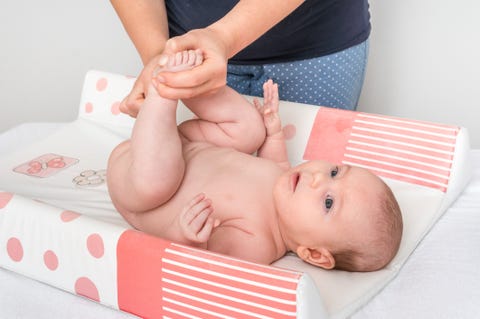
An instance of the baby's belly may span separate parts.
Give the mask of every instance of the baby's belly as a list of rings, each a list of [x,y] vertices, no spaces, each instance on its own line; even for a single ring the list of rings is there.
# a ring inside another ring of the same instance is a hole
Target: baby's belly
[[[271,165],[256,157],[229,149],[199,145],[186,150],[191,152],[185,154],[186,168],[183,180],[175,195],[166,203],[158,209],[173,215],[180,213],[189,202],[198,194],[204,193],[207,198],[211,199],[215,218],[222,220],[234,218],[244,214],[245,206],[249,206],[249,210],[255,210],[255,205],[262,205],[262,202],[271,200],[272,189],[275,178],[272,173],[266,171],[271,170]]]

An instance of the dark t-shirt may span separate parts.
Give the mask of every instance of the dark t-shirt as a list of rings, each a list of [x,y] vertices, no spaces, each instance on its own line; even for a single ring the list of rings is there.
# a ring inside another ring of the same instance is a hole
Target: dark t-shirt
[[[370,17],[368,9],[368,0],[306,0],[303,4],[261,37],[232,58],[229,62],[233,64],[262,64],[314,58],[340,51],[365,41],[370,33]],[[238,0],[166,0],[170,37],[180,35],[190,30],[208,26],[221,18],[237,4]]]

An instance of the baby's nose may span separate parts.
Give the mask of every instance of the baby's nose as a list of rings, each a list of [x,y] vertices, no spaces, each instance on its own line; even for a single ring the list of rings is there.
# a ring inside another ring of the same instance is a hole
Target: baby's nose
[[[325,184],[326,183],[326,179],[324,175],[325,174],[318,173],[314,173],[312,174],[312,178],[311,187],[313,188],[317,188],[320,186]]]

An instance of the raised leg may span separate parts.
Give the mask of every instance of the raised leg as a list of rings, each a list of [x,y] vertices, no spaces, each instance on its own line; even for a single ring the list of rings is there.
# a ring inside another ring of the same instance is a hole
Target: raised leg
[[[253,105],[243,96],[229,87],[225,86],[213,94],[183,101],[185,104],[198,118],[193,120],[186,121],[181,124],[179,128],[183,136],[192,141],[207,141],[213,144],[224,147],[232,147],[239,151],[247,153],[253,153],[263,144],[265,137],[265,127],[261,116]]]
[[[183,178],[185,167],[182,149],[182,141],[177,128],[176,115],[177,101],[163,98],[159,95],[154,87],[150,86],[144,103],[140,109],[132,133],[131,139],[122,143],[113,150],[109,160],[107,175],[109,190],[113,202],[118,210],[135,227],[135,214],[148,211],[161,205],[170,199],[177,190]],[[169,71],[178,71],[194,67],[198,62],[199,54],[188,52],[180,57],[172,56],[163,68]]]

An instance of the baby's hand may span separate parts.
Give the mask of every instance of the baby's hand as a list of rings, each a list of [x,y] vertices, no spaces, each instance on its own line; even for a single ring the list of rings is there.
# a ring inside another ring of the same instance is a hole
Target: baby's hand
[[[264,95],[263,104],[261,104],[259,100],[255,98],[253,101],[255,106],[260,113],[263,117],[265,126],[267,131],[267,136],[271,136],[281,131],[281,123],[280,118],[278,113],[279,105],[278,85],[270,79],[264,83],[263,87]]]
[[[193,199],[183,210],[179,218],[180,227],[183,235],[188,241],[195,243],[206,243],[210,237],[212,231],[214,227],[218,226],[219,221],[210,216],[213,212],[213,208],[211,205],[211,199],[206,198],[204,194],[199,194],[193,198]]]

